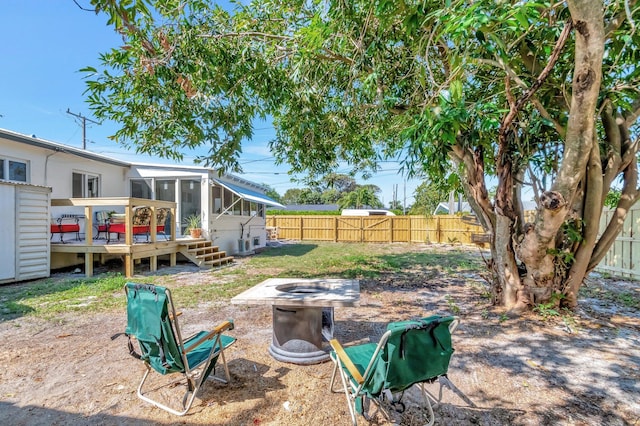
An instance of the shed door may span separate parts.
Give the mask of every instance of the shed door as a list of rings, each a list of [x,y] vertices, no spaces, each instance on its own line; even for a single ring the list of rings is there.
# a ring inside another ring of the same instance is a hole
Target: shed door
[[[42,188],[16,187],[16,281],[46,277],[50,276],[50,260],[49,227],[50,221],[48,188]]]
[[[11,185],[0,184],[0,200],[2,200],[2,208],[0,208],[0,280],[11,280],[15,278],[15,220],[15,186]]]

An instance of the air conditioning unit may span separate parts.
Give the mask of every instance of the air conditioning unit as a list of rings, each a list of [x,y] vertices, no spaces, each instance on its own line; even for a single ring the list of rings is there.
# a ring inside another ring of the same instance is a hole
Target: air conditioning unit
[[[250,244],[250,240],[245,238],[246,239],[238,239],[238,253],[246,253],[250,251],[251,249]]]

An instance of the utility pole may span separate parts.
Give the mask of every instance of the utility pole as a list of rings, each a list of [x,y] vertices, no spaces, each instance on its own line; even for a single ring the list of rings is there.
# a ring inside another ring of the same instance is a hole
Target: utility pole
[[[79,114],[73,113],[71,112],[69,108],[68,108],[66,112],[71,115],[81,120],[82,122],[82,140],[83,144],[82,147],[85,151],[86,149],[86,122],[88,121],[95,124],[101,124],[82,115],[83,114],[77,113]]]
[[[403,183],[403,215],[406,215],[406,179]]]

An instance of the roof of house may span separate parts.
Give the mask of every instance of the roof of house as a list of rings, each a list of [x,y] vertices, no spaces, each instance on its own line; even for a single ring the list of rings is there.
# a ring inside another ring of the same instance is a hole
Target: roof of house
[[[7,139],[16,142],[36,147],[77,156],[83,158],[89,159],[123,167],[142,167],[150,169],[157,169],[199,172],[212,172],[217,174],[223,181],[234,182],[266,192],[269,189],[264,186],[235,175],[227,173],[220,175],[215,169],[198,166],[171,164],[172,165],[162,164],[131,162],[117,159],[87,150],[39,138],[34,135],[30,136],[5,129],[0,128],[0,138]]]
[[[0,138],[4,138],[12,141],[50,150],[57,152],[61,152],[93,160],[124,167],[130,167],[131,163],[82,149],[39,138],[34,135],[29,136],[8,130],[0,128]]]

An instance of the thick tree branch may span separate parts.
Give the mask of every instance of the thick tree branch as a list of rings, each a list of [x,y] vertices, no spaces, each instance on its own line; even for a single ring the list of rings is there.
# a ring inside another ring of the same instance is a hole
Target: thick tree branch
[[[595,140],[592,147],[585,177],[585,191],[583,207],[581,212],[583,228],[582,231],[582,240],[578,242],[579,245],[564,285],[564,289],[563,293],[567,295],[567,304],[571,307],[577,306],[577,294],[587,270],[591,258],[598,234],[603,202],[603,181],[602,166],[599,147]]]
[[[476,204],[474,211],[478,214],[478,218],[482,224],[484,229],[490,232],[494,232],[495,228],[495,217],[486,186],[484,174],[484,163],[483,154],[481,150],[473,152],[459,144],[454,144],[450,155],[453,161],[457,164],[463,163],[464,167],[466,180],[463,180],[463,185],[466,187],[467,197],[470,203]]]
[[[640,116],[640,98],[636,98],[633,104],[632,103],[631,111],[625,114],[624,113],[625,125],[626,128],[630,128],[636,121]]]
[[[601,114],[601,118],[605,135],[605,140],[608,144],[607,157],[607,161],[604,167],[603,190],[603,197],[609,192],[611,185],[616,176],[620,173],[621,155],[621,142],[620,127],[616,122],[612,104],[610,100],[606,99],[602,108]]]
[[[572,21],[568,20],[565,25],[550,56],[547,64],[534,83],[517,102],[510,110],[506,117],[503,120],[501,127],[501,132],[506,132],[511,123],[519,111],[530,99],[533,95],[542,85],[557,62],[572,29]]]
[[[239,38],[246,37],[264,39],[270,39],[284,41],[292,41],[295,39],[293,37],[289,36],[278,35],[274,34],[256,31],[247,31],[243,32],[232,32],[216,34],[200,34],[199,37],[204,38],[220,39],[227,38]]]

